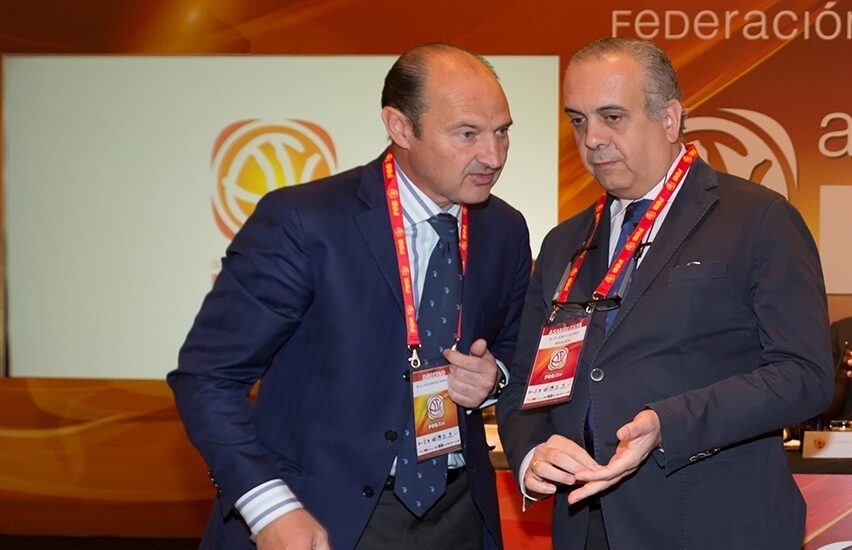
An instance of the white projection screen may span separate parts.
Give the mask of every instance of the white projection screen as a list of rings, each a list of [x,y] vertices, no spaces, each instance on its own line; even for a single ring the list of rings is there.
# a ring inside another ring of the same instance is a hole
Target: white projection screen
[[[268,188],[299,183],[301,174],[338,172],[376,158],[388,142],[379,117],[381,84],[394,56],[46,56],[8,55],[3,57],[3,107],[8,357],[12,377],[121,378],[160,379],[176,365],[177,352],[209,287],[228,242],[228,231],[239,224],[241,210]],[[489,56],[505,87],[514,121],[509,159],[495,193],[521,210],[530,224],[533,254],[557,219],[559,62],[556,56]],[[251,182],[226,199],[219,200],[220,176],[236,163]],[[308,167],[290,160],[306,142],[320,152]],[[256,154],[263,143],[272,148],[272,155]],[[276,145],[269,135],[287,133]]]

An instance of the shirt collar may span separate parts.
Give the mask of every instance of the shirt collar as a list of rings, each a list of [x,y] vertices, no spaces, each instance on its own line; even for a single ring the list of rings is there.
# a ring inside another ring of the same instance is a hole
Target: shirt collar
[[[624,199],[616,198],[611,211],[613,215],[617,214],[625,210],[629,204],[638,200],[648,199],[652,200],[655,199],[662,189],[665,182],[670,178],[676,167],[686,150],[685,146],[682,143],[678,154],[668,170],[661,180],[642,197],[639,199]]]
[[[415,225],[443,212],[449,213],[458,219],[461,210],[460,205],[455,203],[446,211],[443,210],[412,182],[397,163],[395,162],[396,173],[399,184],[400,196],[404,214],[405,222],[410,225]]]

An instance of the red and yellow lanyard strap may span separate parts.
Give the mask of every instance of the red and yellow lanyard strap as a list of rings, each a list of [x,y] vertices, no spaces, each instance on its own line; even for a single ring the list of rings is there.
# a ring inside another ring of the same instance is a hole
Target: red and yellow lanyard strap
[[[399,187],[392,150],[388,149],[383,162],[383,172],[388,211],[390,219],[403,298],[407,344],[411,354],[409,361],[413,368],[418,368],[420,364],[419,351],[421,342],[417,322],[417,315],[414,302],[413,287],[408,249],[405,236],[403,217],[403,208],[400,196]],[[469,214],[466,206],[461,204],[461,224],[459,240],[459,248],[461,259],[462,274],[465,274],[468,252],[468,242]],[[458,318],[455,341],[460,341],[462,313],[460,308]]]
[[[651,203],[641,220],[620,251],[615,251],[615,258],[606,274],[593,294],[592,300],[589,305],[594,310],[594,302],[606,298],[620,273],[645,237],[681,182],[688,169],[699,154],[693,145],[688,145],[686,151],[680,158],[676,167],[656,197]],[[568,272],[561,289],[554,298],[554,306],[549,321],[553,322],[559,304],[565,303],[599,227],[606,201],[606,192],[596,202],[591,229],[583,246],[566,268]]]

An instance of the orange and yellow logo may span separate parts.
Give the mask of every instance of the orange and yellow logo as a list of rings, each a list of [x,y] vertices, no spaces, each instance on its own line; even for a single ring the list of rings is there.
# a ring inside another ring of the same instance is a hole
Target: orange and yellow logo
[[[223,129],[217,137],[212,151],[212,168],[216,179],[212,199],[213,214],[217,226],[226,238],[232,239],[251,213],[262,196],[275,189],[306,182],[331,175],[336,171],[337,160],[334,144],[329,134],[321,126],[305,120],[289,119],[278,121],[253,119],[235,122]]]
[[[799,187],[799,167],[793,142],[785,128],[776,120],[761,112],[735,108],[722,108],[712,115],[687,118],[687,131],[684,140],[693,142],[701,157],[716,168],[763,185],[789,198]]]

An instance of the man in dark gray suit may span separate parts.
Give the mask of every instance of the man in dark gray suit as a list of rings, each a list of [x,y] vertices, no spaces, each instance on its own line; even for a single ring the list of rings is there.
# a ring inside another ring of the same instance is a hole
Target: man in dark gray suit
[[[682,142],[684,111],[671,61],[655,45],[637,40],[610,38],[591,43],[571,59],[565,76],[564,99],[582,161],[605,191],[598,204],[557,226],[544,240],[526,298],[510,381],[497,407],[501,440],[525,494],[535,500],[554,495],[553,534],[556,549],[800,548],[804,529],[805,503],[791,475],[781,443],[781,428],[814,415],[827,407],[833,385],[825,291],[816,246],[799,213],[783,197],[759,185],[713,170]],[[549,343],[555,335],[566,335],[564,348]],[[578,360],[565,360],[582,345]]]

